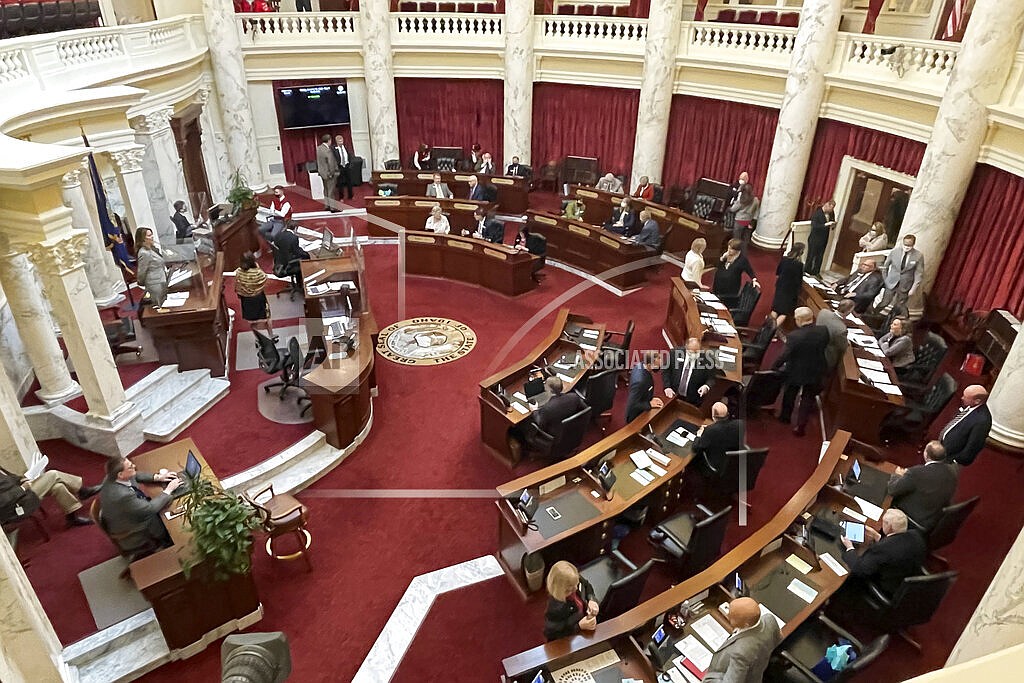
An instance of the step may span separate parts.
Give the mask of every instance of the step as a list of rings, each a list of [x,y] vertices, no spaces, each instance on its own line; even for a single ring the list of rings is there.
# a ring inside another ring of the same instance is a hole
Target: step
[[[152,608],[98,632],[65,648],[63,652],[63,660],[76,669],[82,683],[122,682],[135,680],[169,661],[170,653]]]
[[[126,398],[134,403],[143,412],[152,411],[151,404],[158,399],[164,392],[160,389],[165,382],[172,381],[172,377],[178,374],[178,366],[174,364],[161,366],[125,390]]]
[[[157,414],[143,414],[143,434],[147,440],[166,443],[172,440],[217,402],[227,395],[230,388],[230,382],[225,379],[209,377],[209,370],[198,370],[179,374],[187,378],[180,383],[185,385],[183,390],[166,401]]]
[[[284,493],[289,491],[280,487],[279,481],[291,468],[307,470],[306,460],[318,457],[324,449],[336,450],[326,442],[324,433],[315,429],[309,434],[280,452],[246,470],[225,478],[221,482],[225,489],[241,493],[257,488],[270,482],[275,483],[275,492]]]
[[[141,411],[144,419],[161,412],[166,405],[176,400],[181,395],[210,376],[209,370],[194,370],[178,373],[176,365],[162,366],[156,373],[151,373],[150,377],[166,367],[173,368],[172,372],[162,372],[156,380],[148,382],[139,392],[126,391],[126,395]]]

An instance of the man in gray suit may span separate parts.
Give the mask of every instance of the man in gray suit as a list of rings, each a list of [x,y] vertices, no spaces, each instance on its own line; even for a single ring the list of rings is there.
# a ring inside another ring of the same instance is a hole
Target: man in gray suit
[[[122,551],[126,553],[140,553],[168,546],[171,542],[160,516],[161,511],[171,502],[173,493],[182,483],[176,473],[163,470],[155,475],[138,473],[133,462],[121,456],[115,456],[107,460],[106,477],[100,492],[101,521],[105,531],[114,538]],[[163,492],[151,499],[136,485],[140,483],[168,482]]]
[[[454,196],[448,185],[442,182],[442,176],[438,173],[434,173],[431,184],[426,187],[426,196],[438,198],[452,199]]]
[[[844,319],[854,311],[855,303],[854,299],[843,299],[834,313],[830,308],[820,310],[816,318],[816,325],[827,328],[829,335],[829,341],[825,351],[826,363],[830,372],[836,367],[843,356],[849,344],[847,326]]]
[[[924,274],[924,258],[922,253],[914,247],[917,238],[913,235],[905,235],[902,244],[894,247],[886,258],[882,269],[884,278],[885,290],[880,301],[874,311],[880,312],[893,301],[897,304],[906,305],[909,298],[917,291]]]
[[[323,182],[324,190],[324,202],[326,211],[337,212],[338,210],[332,202],[337,188],[337,182],[340,170],[338,159],[331,146],[331,135],[326,133],[321,136],[321,144],[317,146],[316,152],[317,172]]]
[[[703,681],[707,683],[714,681],[726,683],[760,683],[772,652],[781,641],[781,634],[776,618],[770,613],[761,614],[758,603],[750,597],[741,597],[730,602],[728,620],[735,630],[714,655]]]
[[[660,230],[658,224],[653,218],[649,210],[646,209],[640,212],[639,219],[642,223],[642,227],[640,232],[635,239],[636,244],[643,245],[653,250],[657,250],[661,242]]]

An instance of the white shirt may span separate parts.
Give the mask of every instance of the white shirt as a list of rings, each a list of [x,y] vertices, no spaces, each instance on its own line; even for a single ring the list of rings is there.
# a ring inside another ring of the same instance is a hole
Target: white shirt
[[[945,438],[950,430],[955,426],[956,426],[974,410],[977,406],[972,406],[967,408],[961,408],[954,417],[942,430],[939,435],[939,439],[940,441]],[[957,425],[952,424],[955,419]]]
[[[705,264],[702,255],[690,250],[685,256],[684,261],[684,265],[681,276],[683,280],[700,284]]]
[[[450,224],[446,216],[442,214],[435,221],[434,216],[428,216],[425,227],[425,230],[434,232],[440,234],[450,234]]]
[[[272,215],[277,218],[286,218],[291,211],[290,203],[286,200],[278,200],[276,197],[271,203],[270,210]]]

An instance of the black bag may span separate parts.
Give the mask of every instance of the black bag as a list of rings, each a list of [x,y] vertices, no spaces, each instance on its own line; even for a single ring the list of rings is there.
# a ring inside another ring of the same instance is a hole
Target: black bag
[[[0,474],[0,523],[5,524],[21,521],[27,518],[40,507],[41,502],[38,496],[30,490],[21,487],[21,478],[15,475]]]

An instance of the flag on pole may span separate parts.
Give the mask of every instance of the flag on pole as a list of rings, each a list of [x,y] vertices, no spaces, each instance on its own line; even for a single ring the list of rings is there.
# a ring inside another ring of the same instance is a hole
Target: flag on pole
[[[942,40],[953,40],[955,36],[959,33],[963,25],[967,0],[952,0],[950,11],[945,28],[941,37]]]
[[[116,264],[134,277],[134,259],[129,253],[119,221],[111,214],[107,200],[93,155],[89,153],[88,158],[90,174],[101,227],[106,247],[111,250]]]

